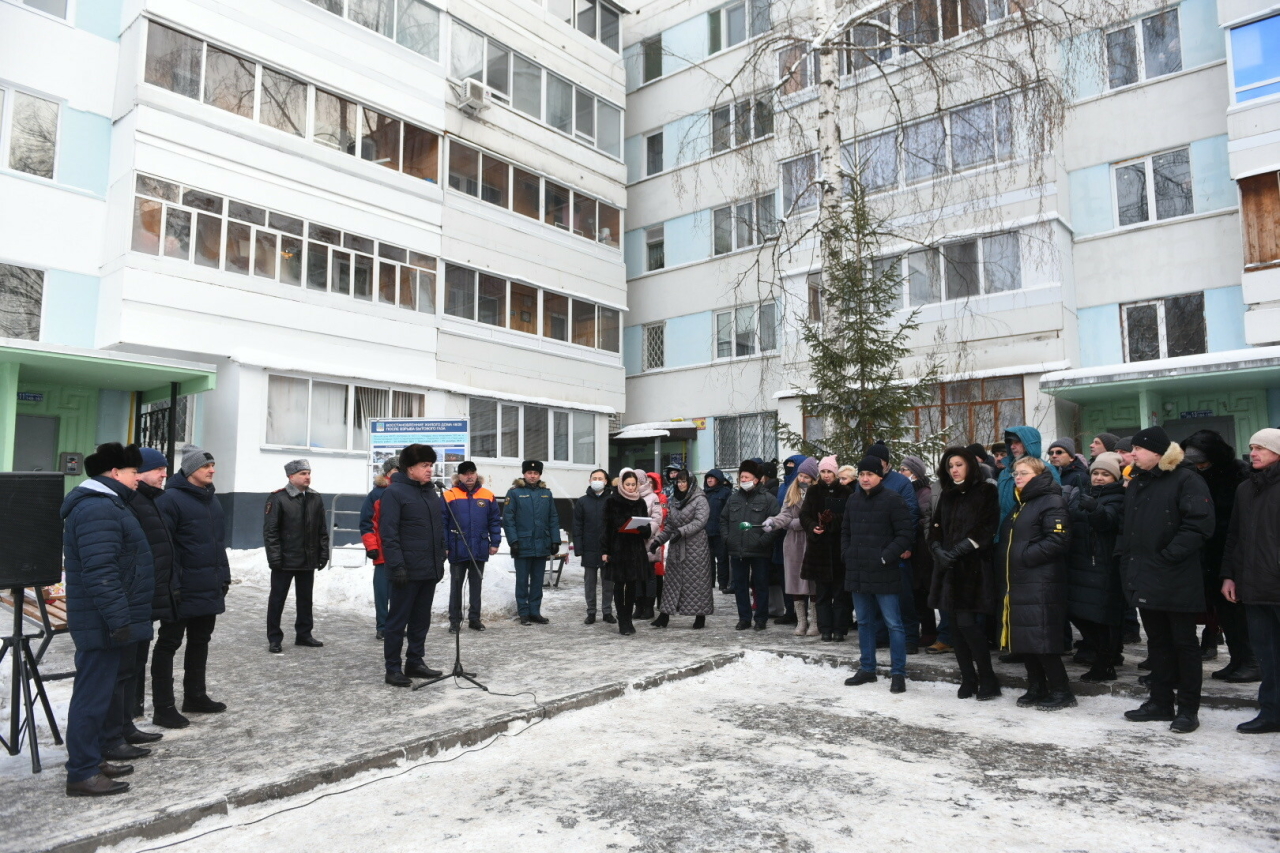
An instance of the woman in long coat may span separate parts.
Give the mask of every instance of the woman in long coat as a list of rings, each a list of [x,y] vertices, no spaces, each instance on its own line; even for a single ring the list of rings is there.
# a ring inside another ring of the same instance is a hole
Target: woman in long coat
[[[819,463],[819,479],[806,493],[800,509],[799,520],[808,538],[801,571],[802,578],[815,584],[816,594],[813,621],[823,641],[843,641],[851,623],[850,597],[844,587],[844,567],[841,555],[841,527],[845,506],[851,492],[850,486],[839,479],[836,458],[830,455]]]
[[[662,490],[661,477],[655,472],[643,473],[637,472],[639,496],[647,506],[647,514],[651,518],[650,533],[646,538],[646,548],[651,545],[661,527],[666,514],[666,496]],[[665,568],[661,549],[647,550],[647,558],[653,566],[653,571],[645,585],[637,590],[637,598],[634,619],[653,619],[656,600],[661,597]]]
[[[952,614],[954,648],[962,679],[957,695],[961,700],[975,695],[981,701],[1001,696],[1001,689],[993,669],[982,617],[992,618],[995,614],[998,586],[992,561],[993,540],[999,520],[998,494],[995,486],[986,481],[977,457],[966,448],[952,447],[943,452],[937,473],[940,496],[929,525],[928,542],[933,567],[928,606]]]
[[[1036,457],[1019,457],[1012,470],[1016,499],[1015,508],[1000,528],[998,567],[1004,572],[1007,590],[1003,601],[1002,646],[1024,657],[1029,688],[1018,700],[1019,706],[1055,710],[1076,705],[1061,658],[1064,648],[1063,628],[1067,613],[1067,555],[1071,541],[1069,513],[1060,485],[1053,480],[1043,461]]]
[[[650,511],[639,495],[638,475],[633,469],[623,468],[606,506],[604,532],[601,546],[602,578],[614,584],[614,596],[620,635],[634,634],[633,615],[637,594],[652,577],[654,571],[644,544],[652,532],[651,525],[643,525],[637,529],[628,531],[624,529],[633,517],[646,517]]]
[[[809,604],[816,594],[816,584],[802,577],[802,572],[808,536],[801,523],[799,516],[804,497],[811,485],[819,479],[818,460],[805,456],[797,467],[796,475],[784,494],[780,513],[764,522],[765,531],[786,530],[782,545],[784,573],[784,591],[793,597],[797,619],[797,626],[793,632],[794,636],[818,635],[816,611],[813,615],[812,629],[810,623]]]
[[[695,616],[694,630],[705,627],[705,616],[714,612],[711,577],[711,556],[705,528],[710,516],[709,505],[705,495],[687,470],[681,469],[676,474],[673,491],[667,505],[667,515],[662,527],[649,546],[651,552],[667,544],[660,616],[651,623],[653,627],[662,628],[667,627],[671,613]]]
[[[1068,611],[1095,652],[1094,664],[1079,680],[1094,683],[1116,680],[1115,664],[1122,652],[1123,615],[1126,606],[1115,549],[1124,510],[1124,486],[1119,482],[1121,458],[1117,454],[1103,452],[1090,465],[1091,487],[1071,510],[1073,536],[1084,543],[1083,555],[1070,561],[1068,579]]]

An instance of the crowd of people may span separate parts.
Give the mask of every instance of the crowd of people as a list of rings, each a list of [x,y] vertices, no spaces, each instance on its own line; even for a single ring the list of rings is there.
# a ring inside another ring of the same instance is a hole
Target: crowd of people
[[[908,656],[954,653],[960,673],[959,699],[989,700],[1002,694],[991,656],[1025,665],[1028,687],[1016,704],[1051,711],[1076,705],[1063,657],[1088,665],[1080,681],[1111,682],[1141,624],[1149,656],[1137,665],[1151,697],[1124,715],[1132,721],[1168,721],[1173,732],[1197,729],[1203,662],[1215,658],[1223,637],[1231,660],[1212,676],[1236,683],[1259,682],[1259,715],[1236,728],[1243,733],[1280,732],[1280,429],[1261,429],[1251,438],[1246,462],[1216,433],[1206,429],[1177,444],[1157,425],[1123,439],[1105,432],[1093,438],[1087,460],[1068,437],[1050,443],[1046,465],[1038,429],[1015,425],[993,446],[947,447],[933,467],[914,455],[893,466],[889,446],[876,441],[855,466],[796,454],[779,465],[756,458],[740,462],[735,485],[717,468],[699,478],[680,464],[659,472],[594,470],[573,508],[570,536],[583,568],[587,626],[601,618],[625,637],[636,634],[636,619],[665,630],[676,615],[704,629],[717,591],[734,597],[737,631],[794,624],[794,635],[839,643],[856,629],[860,660],[850,687],[878,681],[876,648],[889,648],[891,693],[905,692]],[[105,443],[84,461],[88,479],[68,494],[63,509],[68,624],[76,649],[76,677],[67,726],[67,794],[77,797],[121,793],[132,766],[163,734],[139,729],[149,651],[155,726],[182,729],[192,714],[221,713],[227,706],[209,697],[205,677],[209,643],[230,584],[223,514],[214,490],[215,461],[205,449],[187,446],[172,477],[163,454],[148,448]],[[542,602],[546,566],[563,548],[560,518],[540,460],[528,460],[500,503],[470,460],[459,464],[447,489],[436,486],[434,448],[415,443],[384,464],[361,510],[360,532],[373,572],[376,637],[382,644],[386,684],[402,687],[442,674],[424,661],[435,591],[449,567],[449,631],[461,631],[465,588],[467,629],[482,632],[481,592],[484,568],[505,537],[513,562],[519,624],[546,625]],[[295,592],[295,645],[317,648],[311,603],[315,571],[329,563],[330,546],[322,498],[311,487],[311,464],[302,458],[285,464],[286,486],[267,497],[262,534],[272,580],[266,618],[268,653],[283,654],[281,619],[290,588]],[[186,639],[181,711],[173,689],[173,659]]]

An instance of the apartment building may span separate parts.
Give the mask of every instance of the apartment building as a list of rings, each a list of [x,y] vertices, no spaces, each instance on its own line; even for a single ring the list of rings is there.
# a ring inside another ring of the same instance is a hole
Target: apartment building
[[[1140,4],[1104,30],[1085,22],[1056,31],[1060,51],[1050,62],[1069,101],[1062,126],[1041,118],[1035,91],[1011,85],[994,60],[977,61],[943,90],[928,83],[912,45],[939,45],[976,58],[1024,25],[1012,5],[924,2],[890,5],[849,34],[840,60],[839,117],[845,168],[860,175],[871,209],[887,226],[874,264],[898,271],[904,291],[889,320],[919,312],[908,376],[929,356],[941,360],[943,379],[913,419],[919,437],[944,431],[953,441],[998,441],[1004,426],[1027,422],[1049,437],[1131,431],[1160,422],[1177,438],[1203,426],[1219,429],[1240,447],[1257,427],[1279,421],[1280,384],[1271,370],[1275,297],[1263,284],[1268,260],[1241,264],[1241,175],[1266,173],[1258,220],[1275,224],[1276,158],[1261,156],[1277,123],[1260,114],[1274,85],[1274,40],[1261,30],[1243,83],[1252,107],[1229,84],[1227,20],[1210,0]],[[814,434],[797,401],[809,375],[799,328],[822,319],[814,241],[790,237],[810,226],[817,205],[816,64],[805,40],[813,39],[813,10],[805,4],[655,2],[639,5],[625,40],[628,94],[626,153],[631,211],[624,239],[630,309],[622,337],[629,403],[613,451],[619,461],[732,468],[745,456],[784,457],[772,429],[779,420]],[[1247,146],[1252,168],[1236,164]]]
[[[318,490],[359,494],[369,487],[369,419],[383,417],[470,418],[470,452],[498,489],[517,475],[520,458],[545,458],[548,483],[562,496],[575,493],[586,472],[605,460],[609,417],[623,408],[621,321],[626,304],[621,242],[624,216],[622,10],[606,2],[330,0],[0,0],[1,206],[0,278],[0,469],[52,468],[63,452],[87,452],[100,440],[140,440],[163,447],[168,430],[213,452],[236,548],[258,544],[262,496],[280,485],[284,461],[306,455],[313,463]]]

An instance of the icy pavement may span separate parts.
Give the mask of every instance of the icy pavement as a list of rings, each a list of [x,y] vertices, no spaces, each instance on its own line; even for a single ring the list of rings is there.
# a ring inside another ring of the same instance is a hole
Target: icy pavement
[[[572,850],[692,851],[776,850],[815,851],[883,850],[902,843],[922,849],[1121,851],[1274,851],[1280,843],[1280,743],[1268,738],[1242,742],[1227,725],[1238,715],[1206,710],[1203,730],[1194,737],[1174,736],[1161,724],[1128,724],[1119,715],[1133,703],[1110,696],[1087,700],[1077,709],[1054,714],[1016,708],[1012,694],[991,703],[957,702],[952,685],[914,682],[901,697],[889,694],[887,680],[853,689],[842,686],[843,672],[751,651],[742,661],[710,673],[559,716],[472,750],[449,752],[425,763],[366,775],[322,791],[255,806],[204,821],[182,837],[119,845],[114,850],[240,851],[255,849],[286,851],[398,849],[559,851]]]
[[[224,715],[193,715],[191,728],[167,732],[152,756],[138,761],[129,794],[100,801],[71,800],[63,795],[65,754],[42,729],[40,741],[46,772],[31,776],[26,754],[0,757],[0,821],[22,830],[0,834],[0,853],[58,848],[92,850],[96,843],[142,834],[153,837],[184,830],[203,817],[230,813],[346,781],[365,770],[381,770],[487,740],[493,732],[528,716],[532,697],[488,695],[456,689],[449,681],[414,693],[382,684],[381,644],[374,641],[372,616],[361,603],[369,569],[330,569],[320,574],[330,589],[316,615],[316,635],[327,644],[319,650],[285,645],[283,655],[267,654],[265,632],[266,592],[252,554],[237,554],[236,580],[210,646],[209,692],[230,706]],[[619,637],[615,627],[601,622],[585,627],[580,571],[571,565],[558,589],[547,589],[543,612],[553,620],[548,626],[526,626],[487,614],[487,632],[462,631],[464,661],[493,691],[514,694],[531,689],[558,714],[599,703],[606,720],[623,713],[616,700],[630,685],[695,674],[710,660],[722,665],[748,649],[803,655],[843,667],[808,667],[809,681],[760,684],[777,699],[806,697],[826,681],[840,682],[857,652],[856,643],[832,644],[792,636],[791,628],[771,625],[767,631],[734,632],[732,598],[718,594],[705,631],[690,631],[691,618],[676,619],[662,632],[641,623],[636,637]],[[1246,706],[1205,716],[1202,728],[1185,742],[1220,743],[1222,754],[1277,761],[1276,739],[1239,736],[1231,728],[1256,713],[1246,705],[1256,694],[1256,685],[1226,685],[1206,679],[1207,701]],[[910,703],[929,696],[928,711],[994,721],[1001,703],[960,703],[942,686],[937,694],[926,680],[955,678],[954,657],[920,655],[909,658]],[[514,578],[497,562],[486,574],[487,613],[504,613]],[[428,663],[447,669],[453,657],[453,639],[436,620],[427,639]],[[804,699],[793,720],[769,717],[756,737],[762,745],[824,706]],[[1135,691],[1135,662],[1143,656],[1142,646],[1130,646],[1117,687],[1078,686],[1079,692]],[[1131,696],[1117,700],[1081,695],[1081,708],[1052,719],[1099,709],[1104,719],[1138,703]],[[41,669],[47,674],[71,668],[71,641],[57,636]],[[64,724],[70,681],[49,684],[57,718]],[[606,726],[590,740],[645,757]],[[0,670],[0,725],[7,716],[7,660]],[[1021,680],[1022,667],[1000,666],[1006,684]],[[732,708],[747,689],[726,689],[720,699]],[[842,776],[813,784],[817,790],[845,783]],[[1188,776],[1187,796],[1199,797],[1195,777]],[[1098,761],[1114,761],[1118,748],[1109,748]],[[1069,746],[1069,738],[1046,736],[1045,741]],[[748,773],[755,750],[741,752]],[[1252,803],[1245,787],[1237,795],[1241,804]],[[447,595],[441,588],[436,599],[438,614]],[[1166,727],[1154,726],[1154,735],[1170,738]],[[763,776],[747,787],[765,791]],[[1017,725],[1042,725],[1017,715]],[[555,781],[534,775],[538,785],[554,785]],[[1084,669],[1068,664],[1073,680]],[[546,761],[529,761],[531,772]],[[835,721],[819,717],[818,728]],[[293,621],[289,604],[283,622]]]

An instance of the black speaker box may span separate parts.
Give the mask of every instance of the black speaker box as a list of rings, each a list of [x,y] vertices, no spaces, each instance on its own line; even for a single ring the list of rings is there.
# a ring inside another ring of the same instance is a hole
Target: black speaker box
[[[0,589],[30,586],[46,586],[59,583],[62,579],[62,541],[63,525],[59,512],[64,499],[65,479],[61,473],[39,472],[0,472]]]

